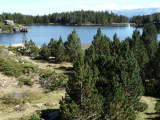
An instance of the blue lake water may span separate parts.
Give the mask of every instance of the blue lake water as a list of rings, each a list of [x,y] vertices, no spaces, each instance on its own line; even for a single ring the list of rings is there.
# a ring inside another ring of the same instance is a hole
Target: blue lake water
[[[128,37],[132,37],[133,32],[136,28],[137,27],[131,26],[129,24],[127,25],[116,25],[98,26],[71,26],[53,25],[32,25],[27,27],[32,27],[32,29],[29,29],[29,31],[26,35],[28,39],[28,42],[31,38],[36,44],[37,45],[41,45],[44,43],[48,44],[52,37],[53,38],[58,40],[60,36],[62,37],[63,41],[66,41],[69,34],[75,29],[76,29],[77,33],[79,36],[82,44],[91,43],[93,39],[94,35],[96,35],[97,31],[98,28],[100,27],[103,34],[106,34],[112,41],[114,33],[117,33],[118,38],[121,40],[123,40]],[[10,45],[13,44],[22,43],[22,41],[23,33],[14,33],[12,34],[0,34],[0,44],[6,44]],[[137,28],[140,32],[142,33],[142,28]],[[158,34],[158,39],[160,38],[160,34]]]

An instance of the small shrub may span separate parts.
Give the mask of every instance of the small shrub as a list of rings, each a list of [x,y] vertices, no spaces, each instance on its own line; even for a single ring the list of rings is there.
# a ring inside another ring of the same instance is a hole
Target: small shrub
[[[5,95],[0,99],[2,99],[4,104],[9,104],[7,105],[11,104],[16,105],[24,104],[28,102],[30,103],[35,100],[39,99],[40,97],[36,95],[36,94],[29,91],[26,91],[22,93],[17,93],[21,95],[18,95],[18,98],[16,94],[15,96],[13,93]]]
[[[36,73],[38,71],[36,67],[32,65],[23,64],[19,63],[12,62],[8,60],[5,60],[1,59],[0,62],[1,60],[0,66],[0,70],[4,72],[4,74],[8,75],[9,76],[13,76],[18,77],[24,74],[28,73],[28,74],[32,73]]]
[[[138,103],[140,104],[135,107],[137,111],[141,112],[145,111],[148,107],[148,104],[141,102]]]
[[[46,90],[52,91],[56,89],[57,88],[61,88],[66,86],[66,82],[63,78],[62,80],[59,76],[57,76],[55,72],[51,73],[52,72],[47,72],[43,74],[42,74],[40,78],[40,82],[43,88],[48,89]]]
[[[33,86],[34,82],[35,81],[33,81],[29,78],[23,78],[23,77],[19,79],[19,81],[18,85],[21,87],[24,85]]]
[[[160,101],[158,101],[155,106],[155,109],[157,113],[160,113]]]
[[[18,105],[13,108],[15,112],[16,111],[25,111],[26,109],[24,105],[22,104],[20,105]]]

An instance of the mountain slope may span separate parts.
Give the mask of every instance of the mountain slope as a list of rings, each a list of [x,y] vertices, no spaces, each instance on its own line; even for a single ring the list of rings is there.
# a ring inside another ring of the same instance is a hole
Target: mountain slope
[[[131,17],[139,15],[149,15],[155,13],[160,13],[160,8],[141,8],[137,9],[131,9],[117,10],[112,10],[113,13],[120,15],[124,15],[128,17]],[[106,10],[110,12],[112,11],[110,10]]]

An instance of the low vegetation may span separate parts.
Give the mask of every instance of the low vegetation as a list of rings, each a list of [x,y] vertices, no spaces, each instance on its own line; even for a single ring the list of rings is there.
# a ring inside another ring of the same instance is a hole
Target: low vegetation
[[[41,59],[46,62],[55,62],[59,63],[67,61],[74,63],[69,75],[70,75],[68,80],[61,74],[56,73],[56,71],[45,69],[41,70],[31,64],[21,62],[22,66],[17,71],[18,76],[15,76],[12,70],[16,71],[16,67],[18,68],[20,63],[8,57],[8,59],[1,58],[0,69],[7,75],[11,75],[19,78],[20,85],[27,85],[32,86],[32,80],[30,76],[30,72],[38,74],[38,79],[36,83],[41,86],[42,92],[46,91],[47,94],[43,93],[41,95],[45,96],[45,98],[41,98],[31,102],[29,96],[24,99],[32,103],[40,103],[35,105],[42,109],[42,106],[54,108],[57,103],[53,103],[52,99],[56,99],[52,95],[61,89],[65,88],[66,94],[60,95],[63,96],[58,105],[60,117],[62,119],[107,119],[134,120],[141,116],[139,113],[142,113],[147,119],[146,111],[150,114],[155,114],[154,108],[159,114],[159,101],[156,105],[156,99],[152,97],[143,97],[143,95],[154,95],[158,96],[160,89],[159,73],[160,68],[159,64],[160,60],[160,44],[157,39],[157,34],[156,27],[152,24],[148,24],[143,29],[142,36],[138,30],[133,31],[132,38],[127,38],[120,42],[116,33],[113,37],[113,42],[107,36],[102,34],[100,28],[98,29],[91,46],[85,50],[81,50],[81,46],[80,39],[75,30],[69,35],[67,41],[63,43],[61,37],[58,41],[53,39],[52,38],[48,45],[44,44],[38,51],[36,56],[33,57],[36,59]],[[19,52],[21,52],[25,55],[31,56],[32,46],[36,47],[32,40],[28,42],[25,34],[23,38],[24,42],[24,45]],[[15,100],[11,94],[5,94],[7,95],[2,97],[2,103],[12,104],[16,103],[26,103],[22,96],[20,101]],[[38,115],[42,115],[42,110]],[[47,97],[47,96],[51,95],[53,97]],[[63,58],[59,57],[63,55]],[[25,77],[21,76],[25,75]]]

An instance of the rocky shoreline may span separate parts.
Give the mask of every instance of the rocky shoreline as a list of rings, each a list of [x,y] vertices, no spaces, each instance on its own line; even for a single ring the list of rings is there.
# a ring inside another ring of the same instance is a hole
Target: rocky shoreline
[[[0,25],[0,33],[10,33],[23,32],[28,32],[28,29],[30,28],[17,24],[13,24],[15,23],[11,20],[5,20],[3,24],[2,22]]]

